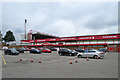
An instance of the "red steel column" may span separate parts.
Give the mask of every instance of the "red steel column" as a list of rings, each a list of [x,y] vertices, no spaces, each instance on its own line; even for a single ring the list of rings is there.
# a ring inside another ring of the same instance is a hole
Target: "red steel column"
[[[115,49],[114,44],[114,38],[113,41],[113,51],[115,50],[114,47]]]

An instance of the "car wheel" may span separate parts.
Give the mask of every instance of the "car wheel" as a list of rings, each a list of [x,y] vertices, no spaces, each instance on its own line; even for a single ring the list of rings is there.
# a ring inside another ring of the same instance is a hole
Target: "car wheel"
[[[7,55],[6,51],[5,54],[6,55]]]
[[[72,56],[72,54],[69,54],[69,56]]]
[[[12,55],[11,51],[9,54],[10,55]]]
[[[97,55],[93,55],[95,56],[92,58],[97,59]]]
[[[60,56],[62,56],[62,53],[59,53]]]
[[[78,55],[78,58],[82,58],[82,55]]]

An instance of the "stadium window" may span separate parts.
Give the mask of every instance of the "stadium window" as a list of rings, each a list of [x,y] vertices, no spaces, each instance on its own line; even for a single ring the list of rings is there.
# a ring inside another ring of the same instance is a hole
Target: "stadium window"
[[[66,44],[69,44],[69,42],[66,42]]]
[[[91,44],[96,44],[97,42],[97,40],[91,40]]]
[[[88,46],[86,47],[90,47],[92,46]]]
[[[98,43],[105,43],[105,40],[98,40]]]
[[[80,44],[83,44],[84,42],[85,41],[80,41]]]
[[[79,44],[83,44],[84,41],[79,41]]]
[[[77,43],[78,44],[79,44],[78,40]]]
[[[113,39],[109,40],[106,40],[106,43],[111,44],[113,44]]]
[[[118,39],[114,39],[114,43],[118,44],[120,41]]]
[[[78,46],[81,47],[85,47],[83,46]]]
[[[93,47],[97,47],[95,44]]]
[[[76,42],[72,42],[72,44],[76,44]]]
[[[102,45],[98,45],[98,47],[105,47]]]
[[[89,43],[88,39],[87,41],[84,41],[84,44],[89,44]]]

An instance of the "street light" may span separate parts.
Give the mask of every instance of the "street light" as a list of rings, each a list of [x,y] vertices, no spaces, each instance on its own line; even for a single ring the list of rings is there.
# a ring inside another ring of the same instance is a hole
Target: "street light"
[[[26,26],[27,20],[25,18],[25,25],[24,23],[25,29],[25,41],[26,39]]]

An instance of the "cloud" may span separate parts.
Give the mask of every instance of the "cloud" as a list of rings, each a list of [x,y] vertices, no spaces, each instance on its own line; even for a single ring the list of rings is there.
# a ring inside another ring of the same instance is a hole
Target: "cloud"
[[[59,20],[55,22],[48,27],[52,28],[48,31],[55,34],[58,34],[60,36],[67,36],[72,35],[76,33],[75,25],[70,21],[66,20]]]
[[[55,35],[64,37],[65,36],[71,36],[90,35],[98,34],[111,33],[115,33],[118,31],[117,28],[118,27],[117,22],[118,12],[117,7],[117,2],[100,2],[102,3],[96,2],[73,2],[40,2],[36,3],[34,2],[28,3],[30,2],[22,3],[14,3],[11,2],[7,3],[3,3],[2,6],[2,21],[3,33],[4,35],[6,31],[11,30],[13,31],[15,35],[17,40],[20,40],[21,34],[25,33],[24,32],[24,19],[26,19],[28,20],[27,25],[27,32],[30,30],[34,30],[42,32],[54,34]]]

